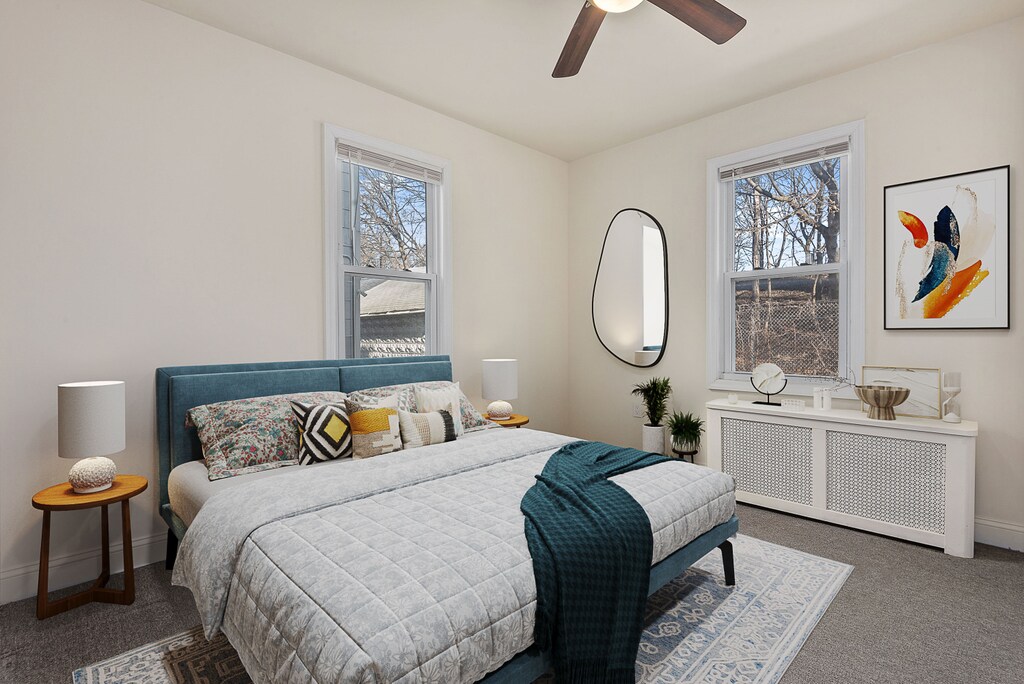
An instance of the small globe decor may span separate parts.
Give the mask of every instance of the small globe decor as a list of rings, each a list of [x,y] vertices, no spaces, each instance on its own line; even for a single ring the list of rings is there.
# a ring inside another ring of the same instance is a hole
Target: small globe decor
[[[778,394],[784,390],[788,383],[784,373],[780,367],[773,363],[762,363],[754,368],[750,379],[752,386],[760,393],[766,395],[767,399],[763,401],[756,401],[752,403],[773,406],[780,406],[779,402],[772,402],[771,397]]]
[[[854,390],[858,397],[869,407],[868,418],[879,420],[895,420],[895,407],[903,403],[910,396],[910,389],[891,385],[871,384],[873,385],[855,385]]]

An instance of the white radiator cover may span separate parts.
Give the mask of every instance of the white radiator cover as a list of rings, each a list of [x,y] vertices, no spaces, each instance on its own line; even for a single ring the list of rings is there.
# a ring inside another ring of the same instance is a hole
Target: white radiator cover
[[[722,470],[736,478],[737,488],[750,493],[812,506],[812,432],[810,428],[766,423],[738,417],[722,417],[721,424],[723,449],[722,454]]]
[[[973,558],[974,528],[974,483],[976,423],[951,424],[929,419],[899,418],[895,421],[869,420],[864,412],[845,410],[803,411],[718,400],[707,403],[708,430],[707,465],[733,475],[737,483],[737,500],[943,548],[948,554]]]

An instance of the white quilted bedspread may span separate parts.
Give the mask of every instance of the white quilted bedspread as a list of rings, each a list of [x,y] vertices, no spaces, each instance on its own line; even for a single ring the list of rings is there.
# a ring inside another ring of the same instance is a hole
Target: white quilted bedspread
[[[488,430],[451,443],[391,454],[339,469],[321,468],[257,482],[214,497],[203,507],[182,543],[173,581],[193,589],[208,636],[223,628],[255,682],[403,682],[474,682],[532,644],[536,591],[519,503],[554,450],[573,439],[532,430]],[[669,462],[614,477],[648,512],[654,535],[653,564],[734,514],[734,481],[727,475],[681,462]]]

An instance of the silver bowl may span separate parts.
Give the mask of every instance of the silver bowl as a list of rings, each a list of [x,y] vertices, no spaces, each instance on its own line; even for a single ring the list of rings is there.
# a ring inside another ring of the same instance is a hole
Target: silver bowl
[[[883,420],[895,420],[895,414],[894,407],[903,403],[910,396],[910,389],[898,386],[884,385],[857,385],[854,389],[858,397],[869,406],[868,417],[872,419]]]

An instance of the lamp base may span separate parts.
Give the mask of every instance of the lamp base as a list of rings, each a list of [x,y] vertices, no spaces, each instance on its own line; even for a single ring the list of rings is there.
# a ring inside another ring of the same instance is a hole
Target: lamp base
[[[77,462],[71,469],[68,476],[68,480],[75,493],[83,494],[99,492],[110,488],[116,475],[116,466],[111,459],[104,457],[90,457]]]
[[[512,415],[512,407],[510,403],[506,401],[494,401],[488,405],[486,411],[490,420],[508,420]]]

